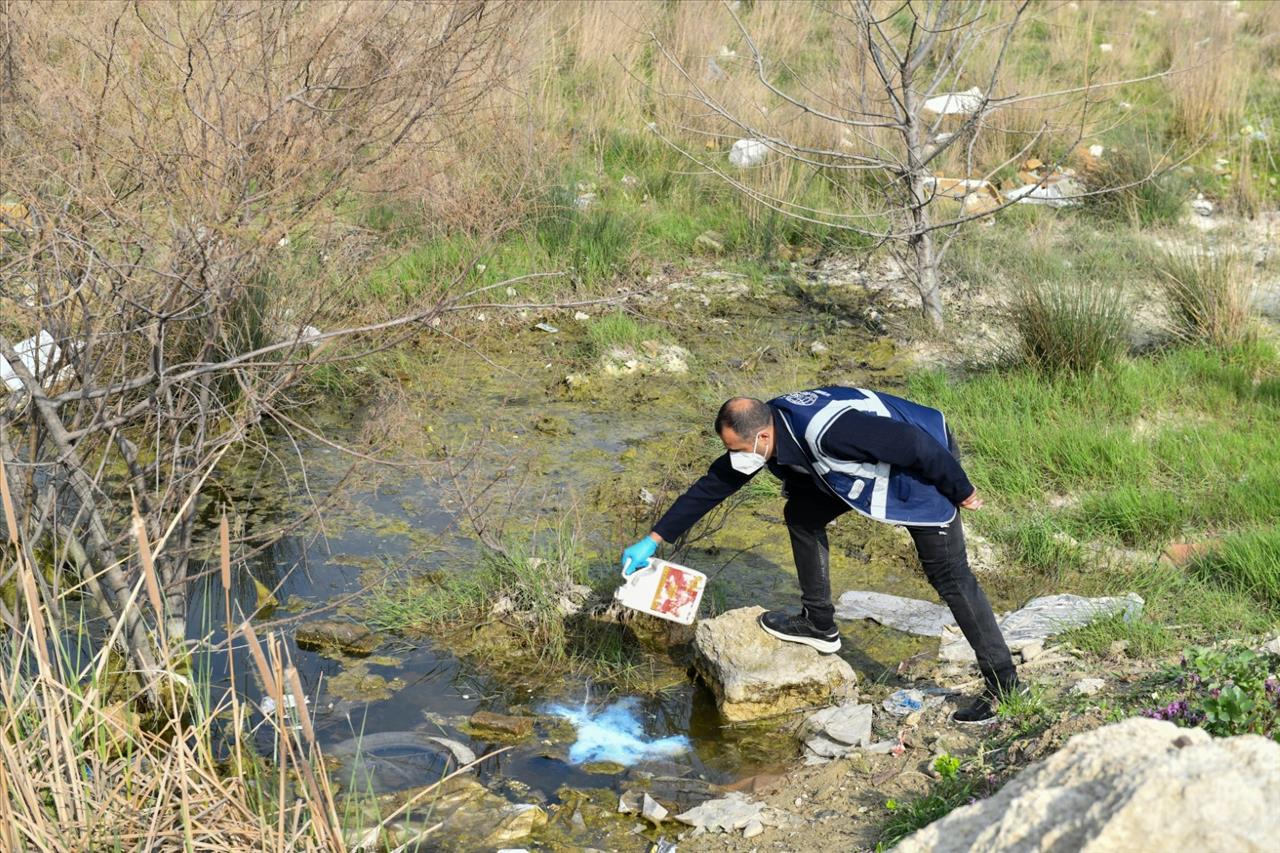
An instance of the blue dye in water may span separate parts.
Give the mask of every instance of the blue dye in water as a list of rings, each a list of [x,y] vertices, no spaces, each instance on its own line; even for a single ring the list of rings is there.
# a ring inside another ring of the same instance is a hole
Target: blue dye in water
[[[597,761],[611,761],[628,767],[642,760],[685,753],[690,747],[689,739],[683,735],[655,739],[647,738],[637,710],[638,702],[637,698],[626,698],[593,712],[585,705],[576,709],[561,705],[549,706],[547,712],[567,718],[577,728],[578,738],[570,749],[569,760],[573,764]]]

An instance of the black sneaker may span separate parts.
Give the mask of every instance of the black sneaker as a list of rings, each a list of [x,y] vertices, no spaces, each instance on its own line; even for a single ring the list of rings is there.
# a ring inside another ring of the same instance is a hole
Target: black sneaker
[[[809,619],[806,611],[803,607],[799,614],[790,614],[783,611],[769,611],[760,615],[759,623],[763,630],[780,640],[805,644],[825,654],[837,653],[841,646],[839,631],[834,626],[825,630],[817,628]]]
[[[984,694],[968,707],[955,711],[952,716],[953,721],[960,724],[988,724],[994,722],[997,716],[996,709],[988,695]]]
[[[1027,688],[1015,677],[1011,683],[1004,687],[994,691],[989,688],[969,707],[957,710],[951,717],[954,722],[962,724],[988,724],[995,721],[1000,698],[1015,693],[1022,695],[1027,695]]]

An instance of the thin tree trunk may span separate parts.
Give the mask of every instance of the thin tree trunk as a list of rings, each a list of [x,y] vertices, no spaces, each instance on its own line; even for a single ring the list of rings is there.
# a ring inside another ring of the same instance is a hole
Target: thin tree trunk
[[[941,332],[944,327],[942,303],[939,287],[938,258],[932,237],[929,209],[930,191],[925,184],[930,177],[918,113],[917,97],[912,88],[913,68],[905,66],[902,77],[902,98],[904,117],[902,128],[907,157],[908,209],[910,224],[910,235],[907,242],[911,249],[912,277],[921,299],[922,313],[934,332]]]

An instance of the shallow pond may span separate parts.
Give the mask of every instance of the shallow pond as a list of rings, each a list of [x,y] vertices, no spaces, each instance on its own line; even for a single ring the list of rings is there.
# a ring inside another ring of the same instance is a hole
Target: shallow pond
[[[366,472],[344,481],[341,504],[254,558],[238,580],[237,599],[245,613],[257,606],[254,580],[274,590],[280,605],[257,619],[264,627],[278,623],[309,696],[321,744],[336,747],[353,738],[401,731],[443,737],[483,756],[500,747],[468,736],[465,721],[477,710],[542,714],[535,736],[479,765],[478,775],[492,790],[519,802],[553,803],[563,788],[619,790],[638,774],[686,776],[719,783],[774,769],[796,758],[797,746],[773,729],[722,726],[709,691],[689,679],[653,695],[625,697],[607,685],[571,678],[549,681],[507,680],[454,656],[440,643],[389,638],[370,658],[344,661],[298,648],[293,640],[294,617],[360,619],[362,595],[370,586],[427,571],[466,572],[477,556],[476,544],[461,532],[460,505],[445,476],[426,477],[412,464],[445,454],[467,456],[467,476],[493,484],[491,510],[526,528],[571,514],[576,519],[597,578],[613,576],[618,550],[645,530],[664,504],[697,475],[714,454],[714,438],[704,431],[719,401],[738,389],[763,395],[830,382],[872,383],[861,368],[866,337],[848,333],[816,358],[806,342],[817,334],[801,312],[778,313],[775,302],[741,306],[735,334],[713,325],[714,334],[685,334],[695,367],[689,375],[615,379],[591,394],[567,397],[555,389],[573,360],[566,342],[514,332],[497,370],[484,367],[479,357],[451,356],[391,411],[334,411],[330,435],[353,438],[362,427],[385,432],[398,449],[391,457],[410,466]],[[778,493],[766,489],[745,501],[709,536],[676,558],[712,577],[702,613],[749,605],[794,607],[799,598]],[[833,592],[855,587],[927,595],[924,580],[903,561],[907,538],[859,528],[833,534]],[[641,740],[687,739],[688,749],[670,748],[628,767],[575,759],[573,728],[548,724],[545,713],[556,704],[590,715],[630,697],[622,727]],[[866,624],[845,625],[845,656],[863,678],[890,677],[896,664],[926,647],[913,638]],[[318,495],[343,477],[347,461],[339,451],[318,441],[301,441],[289,447],[307,468],[306,488]],[[431,783],[445,766],[429,755],[415,757],[412,734],[402,746],[391,736],[379,747],[397,767],[383,787]],[[295,511],[300,480],[292,485],[293,502],[274,506],[269,492],[254,495],[258,526],[287,522]],[[193,601],[191,633],[222,622],[221,593]],[[771,364],[766,377],[755,372],[762,362]],[[225,680],[225,663],[212,664]]]

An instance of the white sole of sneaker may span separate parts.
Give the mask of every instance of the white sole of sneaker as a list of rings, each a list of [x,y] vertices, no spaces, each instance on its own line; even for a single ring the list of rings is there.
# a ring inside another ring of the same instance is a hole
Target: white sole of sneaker
[[[839,651],[841,647],[841,642],[839,638],[832,640],[823,640],[818,638],[800,637],[783,634],[770,628],[759,620],[758,625],[767,633],[783,641],[802,644],[809,646],[824,654],[831,654]]]

